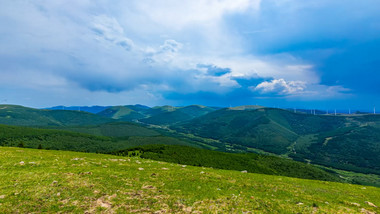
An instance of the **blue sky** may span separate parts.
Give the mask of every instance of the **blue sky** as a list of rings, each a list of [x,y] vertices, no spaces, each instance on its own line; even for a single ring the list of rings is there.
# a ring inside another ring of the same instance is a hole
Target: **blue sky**
[[[375,106],[380,106],[380,4],[378,0],[317,0],[313,1],[295,0],[142,0],[116,1],[88,0],[77,1],[71,0],[6,0],[0,2],[0,102],[24,105],[34,107],[44,107],[58,105],[118,105],[139,103],[151,106],[160,105],[179,105],[198,104],[220,106],[255,104],[270,106],[329,109],[371,109]]]

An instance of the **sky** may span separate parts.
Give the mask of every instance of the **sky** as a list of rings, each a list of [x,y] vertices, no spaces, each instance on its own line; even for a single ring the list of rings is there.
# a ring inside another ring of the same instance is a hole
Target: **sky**
[[[142,104],[150,106],[163,105],[173,105],[180,106],[194,104],[215,106],[261,105],[273,107],[332,109],[372,109],[380,104],[380,2],[376,0],[220,0],[112,0],[1,0],[0,8],[0,104],[10,103],[39,108],[60,105],[115,105]]]

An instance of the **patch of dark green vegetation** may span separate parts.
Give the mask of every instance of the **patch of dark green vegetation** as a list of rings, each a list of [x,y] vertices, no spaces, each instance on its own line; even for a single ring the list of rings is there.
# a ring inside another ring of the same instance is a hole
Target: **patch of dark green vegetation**
[[[66,131],[56,130],[42,129],[23,127],[0,125],[0,146],[15,146],[29,148],[37,148],[57,150],[79,151],[84,152],[93,152],[112,151],[113,149],[124,148],[123,143],[115,141],[108,137],[96,136],[85,134]]]
[[[199,148],[204,148],[200,145],[198,145],[188,141],[175,138],[166,136],[159,136],[147,137],[136,136],[132,137],[128,137],[128,148],[140,146],[149,145],[163,145],[161,144],[170,145],[178,145],[194,147]]]
[[[139,156],[143,158],[188,165],[210,167],[221,169],[244,171],[252,173],[256,173],[287,176],[292,177],[321,180],[332,181],[340,181],[340,179],[335,175],[307,164],[294,161],[287,159],[271,156],[255,154],[233,154],[207,150],[184,146],[152,145],[147,145],[110,153],[112,154],[124,156]]]
[[[171,145],[192,145],[188,142],[179,140],[178,139],[164,136],[134,136],[118,138],[114,137],[100,136],[61,130],[51,129],[46,129],[12,126],[4,125],[0,125],[0,146],[19,147],[44,149],[73,151],[86,152],[103,153],[149,144],[163,144],[163,143]]]
[[[114,122],[112,123],[107,123],[98,125],[84,126],[61,127],[58,128],[62,129],[77,132],[100,136],[116,137],[119,138],[135,136],[142,136],[146,137],[153,136],[158,136],[161,134],[156,131],[141,126],[134,123],[126,122]]]

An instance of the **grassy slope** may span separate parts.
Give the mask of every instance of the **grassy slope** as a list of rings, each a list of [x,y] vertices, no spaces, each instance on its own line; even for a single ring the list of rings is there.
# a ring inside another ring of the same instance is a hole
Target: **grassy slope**
[[[247,174],[239,172],[187,166],[183,167],[179,165],[136,158],[126,158],[108,155],[12,148],[0,148],[0,213],[42,213],[71,212],[82,213],[87,211],[91,213],[100,212],[117,212],[122,213],[159,211],[168,213],[197,211],[227,213],[240,213],[244,211],[250,211],[256,213],[358,213],[367,211],[380,212],[379,208],[372,207],[365,202],[368,201],[376,205],[380,205],[380,188],[337,183],[255,174]]]
[[[144,158],[174,163],[191,165],[194,166],[201,166],[232,170],[245,171],[252,173],[258,173],[274,175],[280,175],[292,177],[331,181],[342,181],[337,175],[329,173],[313,166],[287,159],[272,156],[253,154],[235,154],[199,149],[185,146],[171,145],[147,145],[111,153],[123,156],[132,156],[137,155]]]

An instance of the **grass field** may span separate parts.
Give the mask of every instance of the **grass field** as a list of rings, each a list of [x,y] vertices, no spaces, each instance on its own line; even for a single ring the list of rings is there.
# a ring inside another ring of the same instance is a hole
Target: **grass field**
[[[380,188],[368,187],[356,185],[274,176],[198,167],[194,167],[142,159],[135,157],[130,158],[108,155],[59,151],[0,147],[0,213],[85,213],[129,213],[133,212],[144,213],[238,213],[246,212],[251,213],[380,213],[379,208],[373,206],[380,206]]]

